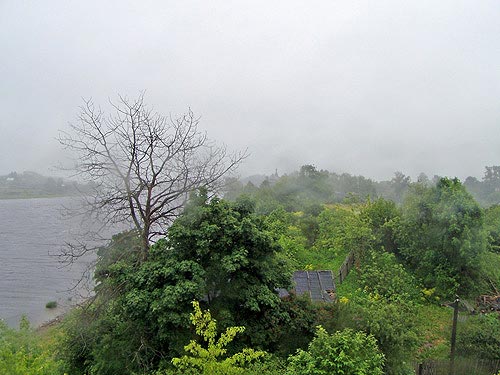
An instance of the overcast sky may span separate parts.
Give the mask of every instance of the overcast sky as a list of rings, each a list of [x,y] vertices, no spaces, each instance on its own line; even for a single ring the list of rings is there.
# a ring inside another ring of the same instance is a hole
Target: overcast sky
[[[133,97],[146,89],[146,101],[162,114],[181,114],[191,107],[195,113],[202,116],[201,127],[209,136],[232,149],[248,148],[251,154],[239,174],[289,172],[304,164],[313,164],[322,169],[359,174],[378,179],[389,179],[397,169],[414,177],[420,172],[461,177],[482,176],[485,165],[500,165],[500,0],[380,1],[329,0],[321,1],[213,1],[36,1],[0,0],[0,174],[28,170],[49,174],[49,168],[66,158],[55,138],[76,116],[83,97],[104,104],[119,93]]]

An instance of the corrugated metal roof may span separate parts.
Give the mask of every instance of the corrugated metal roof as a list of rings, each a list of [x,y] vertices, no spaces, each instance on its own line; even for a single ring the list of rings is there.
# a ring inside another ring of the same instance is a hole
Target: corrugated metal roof
[[[292,277],[293,278],[294,290],[297,295],[301,295],[306,294],[310,297],[312,301],[319,302],[332,302],[334,298],[333,295],[335,291],[335,288],[332,271],[326,270],[319,271],[295,271]],[[288,292],[282,290],[278,290],[281,297],[288,295]]]

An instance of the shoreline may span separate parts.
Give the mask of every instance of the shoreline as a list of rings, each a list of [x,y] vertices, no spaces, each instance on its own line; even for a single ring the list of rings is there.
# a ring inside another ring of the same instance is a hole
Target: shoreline
[[[55,317],[38,325],[37,327],[34,327],[34,331],[40,333],[50,329],[59,325],[63,322],[64,319],[68,312],[69,311],[66,311]]]

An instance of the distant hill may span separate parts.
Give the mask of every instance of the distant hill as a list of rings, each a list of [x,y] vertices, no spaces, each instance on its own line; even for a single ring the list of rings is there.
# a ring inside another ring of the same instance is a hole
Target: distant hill
[[[68,196],[75,195],[82,191],[89,189],[88,185],[79,184],[79,183],[58,177],[44,176],[35,172],[27,171],[22,173],[12,172],[7,175],[0,176],[0,199],[30,198],[39,197],[47,197]]]

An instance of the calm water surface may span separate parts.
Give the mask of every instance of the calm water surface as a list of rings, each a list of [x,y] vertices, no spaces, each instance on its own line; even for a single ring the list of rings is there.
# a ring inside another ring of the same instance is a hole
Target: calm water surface
[[[65,242],[70,240],[81,223],[62,217],[61,212],[63,205],[71,205],[73,198],[41,198],[31,199],[0,200],[0,318],[4,319],[9,326],[16,326],[22,314],[26,314],[33,325],[38,325],[59,315],[78,300],[79,296],[86,293],[84,290],[70,291],[82,274],[83,270],[90,264],[91,259],[79,260],[70,267],[63,267],[56,256]],[[51,310],[45,308],[47,301],[58,301],[58,308]]]

